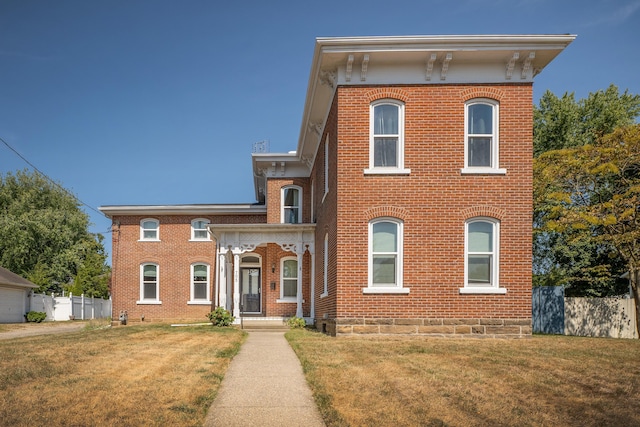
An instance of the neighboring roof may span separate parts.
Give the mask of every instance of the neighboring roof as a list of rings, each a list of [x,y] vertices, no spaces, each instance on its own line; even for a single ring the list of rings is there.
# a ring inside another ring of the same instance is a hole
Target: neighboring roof
[[[347,85],[487,83],[529,83],[565,48],[575,39],[576,35],[461,35],[317,38],[312,63],[297,148],[294,154],[273,154],[257,153],[252,155],[256,200],[264,201],[266,177],[291,176],[308,176],[314,161],[334,94],[337,87]]]
[[[98,209],[106,216],[110,218],[114,216],[133,215],[170,215],[174,214],[179,215],[248,215],[255,214],[257,215],[266,214],[266,206],[259,204],[192,204],[190,205],[112,205],[100,206]]]
[[[16,274],[5,268],[0,267],[0,285],[8,285],[17,287],[32,288],[36,288],[39,286],[34,284],[26,279]]]

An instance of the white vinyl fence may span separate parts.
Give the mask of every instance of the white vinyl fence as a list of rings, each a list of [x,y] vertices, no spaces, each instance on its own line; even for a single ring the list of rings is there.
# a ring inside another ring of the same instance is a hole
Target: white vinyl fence
[[[111,299],[105,300],[106,299],[70,295],[66,297],[56,297],[43,294],[34,294],[32,293],[29,298],[30,306],[31,311],[45,312],[47,314],[46,321],[79,320],[87,320],[92,319],[107,318],[111,316],[111,311],[112,303]]]

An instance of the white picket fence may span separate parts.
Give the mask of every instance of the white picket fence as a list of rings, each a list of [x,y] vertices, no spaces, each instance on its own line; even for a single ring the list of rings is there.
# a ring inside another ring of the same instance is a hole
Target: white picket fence
[[[30,308],[31,311],[45,312],[47,314],[46,321],[83,320],[106,318],[111,317],[112,303],[111,299],[105,300],[105,299],[81,296],[75,296],[71,295],[63,297],[56,297],[52,295],[38,294],[32,293],[29,298]]]

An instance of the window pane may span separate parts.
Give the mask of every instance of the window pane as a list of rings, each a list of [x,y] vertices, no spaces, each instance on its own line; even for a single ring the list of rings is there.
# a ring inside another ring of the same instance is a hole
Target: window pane
[[[157,223],[154,221],[147,221],[143,222],[143,228],[146,230],[155,230],[157,227]]]
[[[287,260],[283,262],[283,277],[288,278],[297,278],[297,261],[295,260]]]
[[[283,297],[296,297],[297,295],[297,280],[287,279],[283,281]]]
[[[373,224],[373,252],[397,252],[397,224],[389,222],[380,222]]]
[[[477,221],[468,224],[468,248],[469,252],[493,252],[493,223]]]
[[[285,208],[284,211],[284,221],[285,223],[294,224],[298,223],[298,215],[299,209],[297,208]]]
[[[299,206],[299,193],[298,189],[290,188],[288,188],[284,190],[284,205],[287,206]]]
[[[469,166],[486,166],[491,167],[491,138],[470,137],[469,139],[468,156]]]
[[[143,280],[146,281],[155,281],[157,276],[157,272],[156,267],[155,265],[145,265],[143,268]]]
[[[206,300],[207,296],[207,292],[206,285],[205,283],[198,283],[194,284],[194,291],[193,289],[194,295],[194,299],[201,299]]]
[[[201,239],[207,239],[208,237],[208,232],[205,230],[194,230],[194,238]]]
[[[492,255],[469,255],[468,262],[468,279],[469,283],[482,284],[484,285],[491,284],[491,269]]]
[[[143,291],[144,295],[143,294],[143,299],[156,299],[156,284],[154,283],[144,283],[143,287]]]
[[[396,272],[396,255],[373,255],[373,285],[391,284],[395,284]]]
[[[155,230],[144,230],[144,231],[143,235],[145,239],[155,239],[157,235]]]
[[[193,268],[194,281],[202,281],[207,279],[207,266],[205,265],[195,265]]]
[[[475,104],[468,107],[469,124],[468,131],[469,134],[493,134],[492,125],[493,119],[492,121],[493,106],[485,104]]]
[[[399,107],[394,105],[379,105],[374,108],[374,135],[394,135],[398,134],[398,117]]]
[[[397,138],[374,138],[374,167],[397,167]]]

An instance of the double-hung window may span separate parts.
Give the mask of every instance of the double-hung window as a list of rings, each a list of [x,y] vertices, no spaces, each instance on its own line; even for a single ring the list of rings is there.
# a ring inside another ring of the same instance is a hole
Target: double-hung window
[[[159,298],[159,265],[152,263],[145,263],[140,266],[140,300],[136,302],[139,304],[160,304],[161,302]]]
[[[390,218],[381,218],[369,222],[369,262],[368,287],[363,289],[363,293],[409,293],[409,288],[403,288],[402,278],[403,280],[403,223],[398,220]]]
[[[298,281],[298,263],[296,258],[290,257],[281,259],[281,266],[280,301],[296,301],[297,297]]]
[[[210,240],[209,234],[207,228],[208,223],[209,225],[209,220],[205,219],[196,219],[191,222],[191,240]]]
[[[465,104],[465,164],[461,173],[505,174],[507,170],[499,168],[499,138],[498,131],[499,125],[498,116],[499,112],[498,103],[494,101],[485,99],[476,99],[470,101]]]
[[[404,106],[401,102],[390,100],[381,100],[371,104],[370,109],[370,137],[369,160],[369,168],[364,171],[368,174],[406,174],[411,171],[404,169]]]
[[[140,240],[147,241],[159,241],[159,221],[155,219],[147,218],[149,219],[143,219],[140,223]]]
[[[190,304],[210,304],[209,291],[209,265],[201,263],[191,264],[191,281]]]
[[[506,293],[506,288],[499,288],[499,221],[489,218],[474,218],[466,222],[465,227],[465,287],[459,290],[462,293]]]
[[[301,205],[302,197],[302,189],[297,186],[287,186],[282,188],[281,198],[282,202],[282,223],[298,224],[302,222],[302,209]]]

